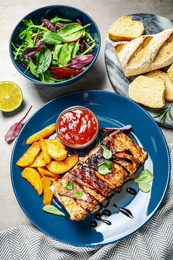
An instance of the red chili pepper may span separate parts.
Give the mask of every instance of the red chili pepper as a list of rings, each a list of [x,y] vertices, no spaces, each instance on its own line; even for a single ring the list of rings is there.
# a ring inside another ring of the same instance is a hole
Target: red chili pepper
[[[67,78],[71,78],[71,75],[75,76],[79,75],[82,71],[83,73],[83,70],[78,70],[78,71],[74,69],[69,69],[61,67],[50,67],[49,70],[50,68],[53,77],[56,78],[60,79]]]

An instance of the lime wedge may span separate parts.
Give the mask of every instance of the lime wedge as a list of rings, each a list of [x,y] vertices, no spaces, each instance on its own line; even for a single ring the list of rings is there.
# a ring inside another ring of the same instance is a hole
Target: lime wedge
[[[19,107],[21,105],[23,97],[22,92],[18,85],[13,82],[9,81],[3,81],[1,82],[0,83],[0,110],[4,112],[9,112],[13,111]]]

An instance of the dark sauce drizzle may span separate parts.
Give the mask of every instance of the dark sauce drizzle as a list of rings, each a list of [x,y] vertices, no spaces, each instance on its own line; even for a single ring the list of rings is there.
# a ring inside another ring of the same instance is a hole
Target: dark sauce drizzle
[[[96,213],[94,216],[95,219],[104,223],[108,225],[109,225],[113,224],[108,220],[102,218],[102,215],[109,216],[111,216],[111,211],[107,209],[106,209],[101,212],[103,213]],[[97,227],[97,222],[95,221],[91,221],[89,224],[90,227]]]
[[[112,205],[117,208],[119,211],[125,215],[130,218],[133,218],[133,216],[130,210],[128,209],[119,207],[115,204]]]
[[[133,188],[130,187],[126,189],[126,192],[130,194],[131,195],[135,196],[137,193],[137,191]]]

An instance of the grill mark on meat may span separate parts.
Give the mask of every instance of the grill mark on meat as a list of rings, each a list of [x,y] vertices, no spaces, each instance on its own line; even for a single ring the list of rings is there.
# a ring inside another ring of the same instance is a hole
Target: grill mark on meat
[[[78,168],[75,169],[70,172],[74,177],[78,177],[80,179],[85,183],[88,184],[89,188],[93,189],[96,193],[100,194],[105,197],[106,197],[107,192],[110,190],[105,184],[98,179],[94,173],[94,171],[91,167],[90,169],[87,164],[86,165],[81,164]]]
[[[73,191],[59,190],[58,195],[68,197],[74,200],[80,207],[86,211],[91,213],[96,211],[100,208],[100,204],[106,202],[108,196],[117,191],[121,189],[124,182],[133,177],[141,161],[144,162],[147,154],[144,149],[140,147],[136,144],[128,137],[120,131],[115,132],[104,138],[101,144],[109,149],[112,153],[112,157],[108,160],[112,162],[112,172],[105,175],[99,174],[98,169],[98,165],[103,162],[106,161],[103,156],[103,149],[101,146],[94,149],[90,152],[88,156],[79,162],[76,167],[71,170],[66,176],[66,180],[73,182],[75,188]],[[76,197],[75,192],[78,187],[82,190],[83,196]],[[86,217],[87,216],[83,216],[82,219]]]

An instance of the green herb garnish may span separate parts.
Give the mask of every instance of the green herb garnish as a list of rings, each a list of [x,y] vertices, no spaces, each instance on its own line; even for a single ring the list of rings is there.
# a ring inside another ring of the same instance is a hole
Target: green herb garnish
[[[153,118],[155,118],[159,117],[159,118],[162,124],[163,122],[164,124],[167,115],[167,113],[172,121],[173,121],[173,118],[170,111],[171,107],[173,103],[171,103],[168,107],[161,109],[159,114],[158,115]]]
[[[43,208],[44,211],[52,214],[64,216],[66,215],[55,207],[56,206],[50,205],[45,205]]]
[[[82,193],[81,190],[77,190],[76,193],[77,198],[78,197],[81,196]]]
[[[111,173],[111,171],[109,167],[111,167],[107,165],[107,162],[105,166],[105,163],[104,163],[102,164],[98,167],[98,171],[100,174],[105,175],[109,173]]]
[[[74,187],[73,183],[72,182],[68,182],[66,186],[65,186],[68,190],[72,190]]]
[[[136,179],[135,177],[135,182],[137,182],[139,186],[139,189],[144,192],[149,192],[151,190],[151,186],[150,186],[149,182],[151,182],[154,178],[153,174],[147,169],[145,169],[145,170],[141,172],[139,176]]]
[[[110,159],[112,156],[112,152],[108,149],[101,145],[100,145],[103,149],[103,157],[106,159]]]

